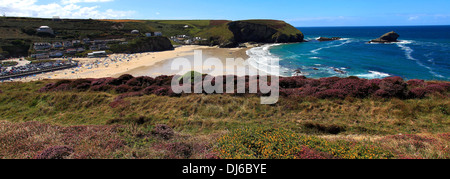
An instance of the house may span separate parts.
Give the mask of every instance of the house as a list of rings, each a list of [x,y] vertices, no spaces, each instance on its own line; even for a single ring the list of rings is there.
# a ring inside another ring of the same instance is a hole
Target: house
[[[63,42],[63,46],[66,48],[68,48],[73,47],[73,46],[72,42],[68,41],[64,41],[66,42]]]
[[[72,40],[72,45],[76,45],[81,43],[81,41],[79,40]]]
[[[60,17],[58,16],[53,16],[52,19],[55,23],[56,22],[61,21]]]
[[[80,47],[78,49],[77,47],[77,52],[84,52],[86,50],[84,48]]]
[[[84,44],[86,44],[90,43],[90,39],[89,38],[85,38],[82,40]]]
[[[145,33],[146,37],[151,37],[153,35],[150,33]]]
[[[162,36],[163,35],[162,32],[154,32],[154,35],[157,36]]]
[[[69,54],[73,54],[77,53],[77,49],[73,48],[69,48],[71,49],[68,49],[64,52]]]
[[[53,48],[62,48],[63,46],[64,45],[60,42],[55,42],[52,44]]]
[[[188,39],[183,42],[188,45],[192,43],[192,40]]]
[[[41,43],[34,43],[34,49],[37,50],[44,50],[52,48],[52,45],[49,43],[45,43],[39,42]]]
[[[49,57],[56,58],[61,57],[65,54],[63,52],[57,51],[53,51],[55,52],[50,52]]]
[[[98,50],[98,46],[94,45],[92,45],[88,48],[91,50]]]
[[[138,30],[133,30],[132,29],[131,34],[139,34],[141,32]]]
[[[49,54],[47,53],[43,53],[39,54],[32,54],[31,57],[37,59],[48,59],[49,58]]]
[[[48,26],[42,26],[37,29],[35,30],[39,33],[40,31],[41,33],[45,33],[54,34],[54,31]]]
[[[90,58],[103,57],[107,57],[107,53],[104,51],[94,51],[96,52],[88,53],[88,57]]]
[[[104,44],[98,44],[98,49],[101,50],[105,50],[109,49],[109,45],[108,47],[107,45],[103,43]]]

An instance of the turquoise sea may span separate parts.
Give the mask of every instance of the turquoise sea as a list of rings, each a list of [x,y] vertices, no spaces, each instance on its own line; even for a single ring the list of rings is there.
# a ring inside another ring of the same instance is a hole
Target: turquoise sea
[[[265,64],[263,56],[270,56],[274,58],[278,58],[281,69],[280,75],[285,76],[291,76],[295,74],[295,70],[300,70],[306,77],[315,78],[337,76],[341,77],[356,76],[369,79],[378,78],[382,78],[390,76],[398,76],[408,79],[443,80],[450,80],[450,26],[403,26],[399,27],[303,27],[298,29],[302,31],[309,42],[292,44],[276,45],[269,45],[247,51],[250,57],[257,57],[251,63]],[[372,39],[375,39],[390,31],[396,31],[400,36],[400,43],[382,44],[374,44],[366,43]],[[339,37],[343,38],[342,40],[323,42],[315,40],[320,37]]]

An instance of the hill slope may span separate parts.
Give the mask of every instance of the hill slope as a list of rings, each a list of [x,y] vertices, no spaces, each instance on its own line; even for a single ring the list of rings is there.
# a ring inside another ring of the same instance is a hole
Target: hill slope
[[[288,24],[282,21],[270,20],[249,20],[239,21],[217,20],[103,20],[81,19],[65,19],[55,21],[51,19],[35,18],[7,17],[0,17],[0,47],[2,56],[27,56],[32,42],[50,42],[89,38],[93,40],[115,39],[124,38],[130,41],[139,37],[143,37],[145,33],[152,32],[162,32],[165,37],[180,35],[187,35],[191,37],[201,37],[206,40],[201,41],[199,45],[218,45],[222,47],[234,47],[243,42],[277,43],[290,42],[299,42],[303,41],[303,35],[299,30]],[[50,26],[55,32],[55,36],[46,36],[35,31],[41,26]],[[131,30],[139,30],[140,34],[131,34]]]

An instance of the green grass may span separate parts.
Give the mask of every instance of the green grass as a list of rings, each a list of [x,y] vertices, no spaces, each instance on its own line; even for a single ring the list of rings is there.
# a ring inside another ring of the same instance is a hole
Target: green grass
[[[0,83],[0,112],[1,120],[7,122],[0,125],[0,130],[8,131],[0,140],[6,140],[12,143],[31,145],[38,143],[40,147],[29,150],[33,155],[52,145],[63,145],[64,136],[69,134],[63,131],[55,131],[59,126],[71,131],[74,126],[86,126],[89,130],[78,135],[89,138],[91,130],[98,131],[95,126],[104,127],[120,125],[119,133],[110,134],[110,129],[95,135],[108,136],[115,136],[113,140],[124,141],[124,146],[112,149],[108,154],[100,151],[103,145],[110,145],[103,142],[85,140],[80,143],[68,143],[81,151],[91,153],[89,158],[207,158],[208,153],[212,152],[223,158],[293,158],[316,157],[365,158],[449,158],[448,146],[450,129],[450,102],[446,96],[432,96],[422,99],[401,100],[397,99],[370,99],[322,100],[311,98],[291,99],[282,97],[276,105],[261,105],[259,97],[241,97],[229,95],[192,95],[181,97],[166,97],[150,95],[126,98],[127,104],[114,108],[108,106],[119,95],[113,92],[53,92],[39,93],[38,90],[54,80],[25,83]],[[30,125],[49,125],[53,126],[50,131],[44,131],[39,135],[48,140],[52,139],[50,143],[39,143],[45,139],[35,138],[28,138],[26,142],[19,139],[9,139],[13,135],[21,135],[20,131]],[[236,134],[240,136],[253,136],[255,141],[263,142],[261,147],[245,147],[232,155],[225,155],[221,150],[235,151],[232,147],[247,146],[247,137],[235,141],[240,145],[231,145],[232,141],[219,139]],[[150,130],[158,124],[167,124],[176,131],[176,137],[167,141],[152,137]],[[28,158],[18,148],[3,146],[1,158]],[[266,134],[291,141],[287,143],[278,140],[277,144],[261,136],[261,131],[274,131]],[[262,147],[271,144],[273,154],[261,157]],[[209,150],[196,150],[200,146]],[[187,155],[182,151],[191,150]],[[249,131],[242,131],[243,127]],[[28,123],[32,121],[39,123]]]
[[[354,134],[375,135],[383,135],[403,133],[442,133],[449,132],[450,117],[447,111],[450,111],[450,101],[446,98],[435,96],[423,99],[400,100],[396,99],[358,99],[340,100],[296,99],[281,98],[277,105],[261,105],[259,97],[240,97],[228,95],[193,95],[177,98],[150,95],[146,96],[126,98],[129,104],[118,108],[112,108],[108,105],[118,96],[114,93],[86,92],[60,92],[38,93],[36,91],[51,81],[25,83],[4,83],[0,85],[0,90],[4,91],[0,95],[0,115],[6,120],[18,122],[34,120],[56,124],[71,125],[96,124],[105,124],[109,120],[121,116],[129,117],[134,116],[145,116],[155,118],[152,124],[158,122],[168,123],[180,130],[195,133],[207,133],[216,131],[233,129],[242,125],[281,127],[308,134],[329,134],[333,131],[327,129],[338,128],[337,134],[348,135]]]

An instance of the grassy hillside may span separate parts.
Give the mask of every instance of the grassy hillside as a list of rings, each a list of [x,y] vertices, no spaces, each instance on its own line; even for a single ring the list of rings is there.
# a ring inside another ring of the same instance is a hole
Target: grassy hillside
[[[27,56],[30,45],[34,42],[53,42],[57,41],[89,38],[97,40],[106,39],[116,39],[120,38],[133,39],[137,36],[130,33],[133,30],[138,30],[143,34],[149,32],[162,32],[164,36],[187,35],[191,37],[201,37],[208,40],[200,43],[204,45],[214,45],[229,44],[238,45],[234,42],[235,36],[230,30],[228,25],[232,21],[224,20],[103,20],[81,19],[64,19],[59,21],[55,21],[51,19],[12,17],[0,17],[0,48],[4,50],[3,56]],[[297,29],[282,21],[268,20],[250,20],[246,22],[267,26],[277,31],[273,38],[275,38],[284,34],[288,36],[300,33]],[[41,26],[50,26],[55,32],[54,36],[37,33],[35,30]]]
[[[191,95],[176,97],[149,95],[141,95],[126,97],[114,90],[103,92],[89,90],[80,92],[76,90],[49,92],[37,92],[49,83],[58,82],[53,80],[27,83],[0,83],[0,114],[2,118],[0,124],[0,158],[32,158],[55,146],[67,146],[74,150],[67,158],[446,158],[450,158],[450,101],[447,93],[431,95],[421,99],[373,98],[320,99],[313,97],[282,97],[276,105],[261,105],[259,96],[213,95]],[[121,99],[121,103],[116,103],[117,99]]]

